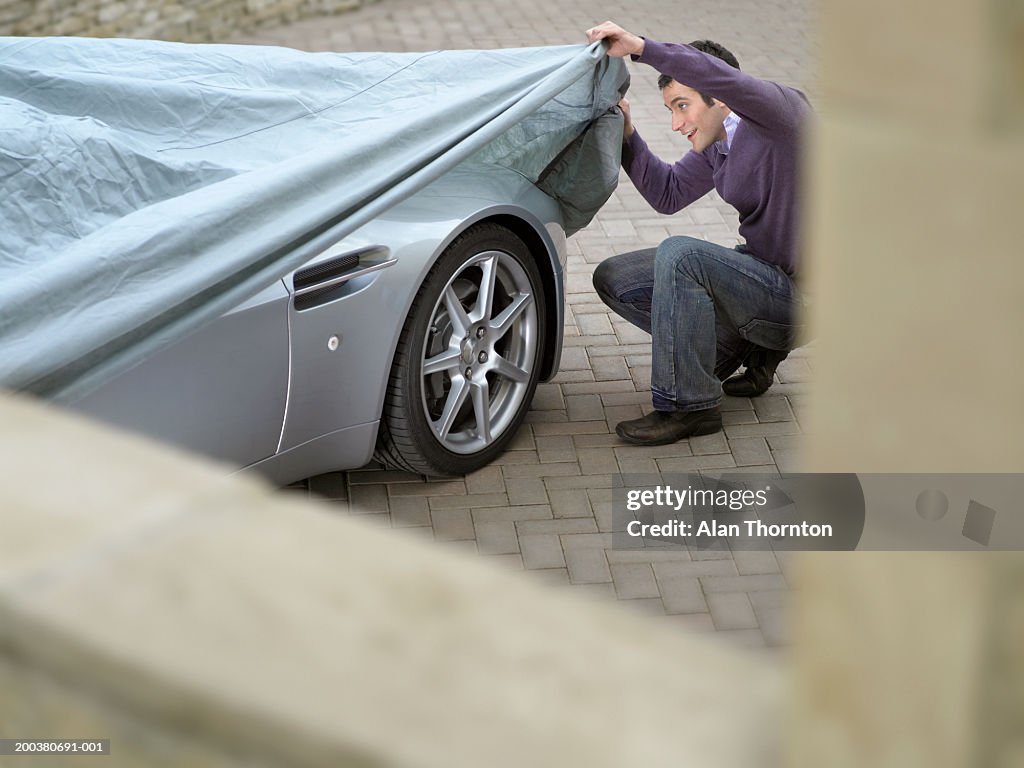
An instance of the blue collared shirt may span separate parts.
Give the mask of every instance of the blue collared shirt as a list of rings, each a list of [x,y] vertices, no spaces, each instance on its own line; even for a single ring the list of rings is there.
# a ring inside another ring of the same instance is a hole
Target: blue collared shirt
[[[728,154],[735,131],[741,120],[741,118],[734,112],[730,112],[725,118],[723,124],[727,134],[726,139],[716,142],[716,146],[721,154]]]

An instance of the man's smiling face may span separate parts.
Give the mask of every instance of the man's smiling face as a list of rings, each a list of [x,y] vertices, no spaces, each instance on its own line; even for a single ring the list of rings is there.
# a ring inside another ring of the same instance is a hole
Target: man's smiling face
[[[700,152],[726,137],[724,119],[731,112],[724,103],[716,100],[712,106],[707,105],[698,91],[672,80],[661,90],[665,104],[672,114],[672,130],[680,133],[690,141],[694,150]]]

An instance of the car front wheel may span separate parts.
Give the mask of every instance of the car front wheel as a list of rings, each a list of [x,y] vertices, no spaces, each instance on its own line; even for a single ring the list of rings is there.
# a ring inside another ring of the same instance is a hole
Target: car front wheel
[[[544,335],[545,311],[540,273],[528,248],[513,232],[496,224],[480,224],[469,229],[450,244],[428,274],[412,306],[401,335],[389,379],[376,457],[388,465],[427,475],[458,475],[479,469],[504,450],[524,418],[538,380]]]

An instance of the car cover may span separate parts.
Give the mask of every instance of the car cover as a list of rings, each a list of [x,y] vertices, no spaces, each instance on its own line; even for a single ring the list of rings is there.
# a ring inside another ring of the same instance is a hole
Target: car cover
[[[621,60],[607,58],[602,45],[410,53],[310,53],[275,47],[75,38],[0,38],[0,386],[70,401],[236,305],[460,163],[491,163],[515,170],[561,201],[568,229],[584,227],[615,186],[621,142],[621,117],[597,121],[617,104],[627,76]]]

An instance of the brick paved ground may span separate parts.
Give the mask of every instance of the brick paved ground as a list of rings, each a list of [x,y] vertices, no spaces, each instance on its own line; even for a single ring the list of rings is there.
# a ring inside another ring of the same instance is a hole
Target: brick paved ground
[[[429,483],[417,476],[371,469],[313,477],[297,491],[324,496],[380,524],[423,534],[572,589],[617,600],[626,606],[746,645],[783,645],[788,561],[771,552],[673,551],[619,551],[611,549],[611,474],[621,472],[787,471],[794,468],[811,355],[799,349],[782,365],[771,392],[759,399],[725,399],[725,432],[654,449],[625,445],[612,433],[616,423],[649,410],[650,337],[609,313],[590,287],[594,265],[613,253],[654,245],[670,235],[687,234],[730,245],[738,241],[736,214],[714,194],[671,218],[652,212],[623,174],[621,186],[594,222],[569,241],[567,329],[561,371],[552,383],[540,385],[527,420],[508,453],[492,465],[463,479]],[[310,50],[415,50],[504,47],[583,42],[583,29],[609,18],[640,34],[666,40],[715,39],[732,49],[746,71],[812,92],[813,16],[808,0],[717,2],[708,1],[634,0],[624,9],[610,2],[520,0],[517,4],[485,0],[383,0],[378,4],[345,15],[307,21],[246,36],[238,41],[283,45]],[[652,69],[632,63],[633,84],[630,93],[634,120],[649,143],[662,157],[676,159],[687,145],[671,132]]]

